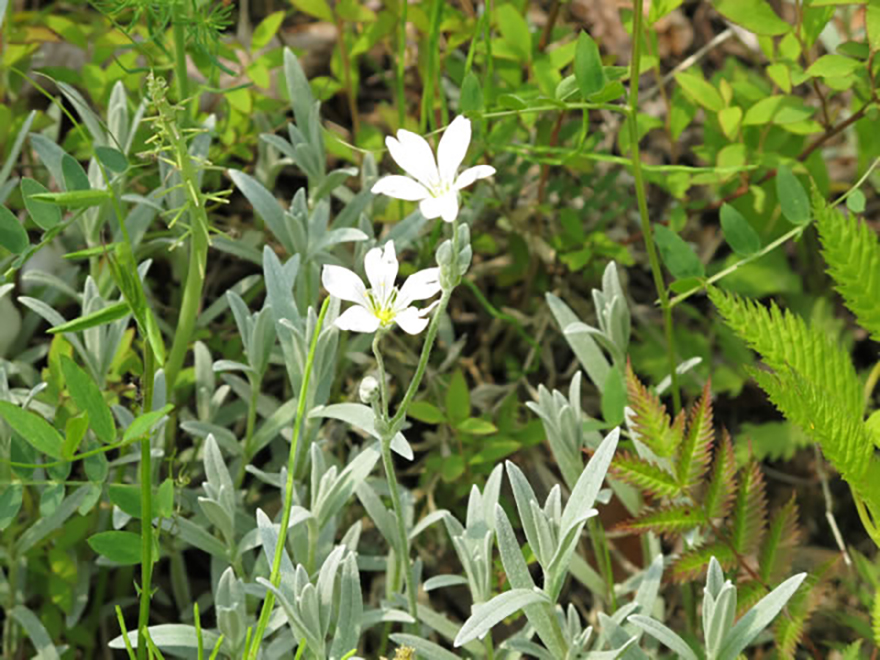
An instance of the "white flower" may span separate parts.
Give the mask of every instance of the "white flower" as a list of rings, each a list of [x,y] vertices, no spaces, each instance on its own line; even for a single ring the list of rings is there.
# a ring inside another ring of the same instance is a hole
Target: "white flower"
[[[441,216],[445,222],[455,222],[459,208],[458,199],[459,191],[479,179],[491,176],[495,173],[495,168],[487,165],[479,165],[465,170],[458,175],[458,170],[465,157],[471,138],[471,122],[465,116],[458,116],[446,129],[439,143],[436,160],[428,142],[420,136],[404,129],[398,130],[397,138],[386,136],[386,144],[393,159],[409,176],[393,175],[382,177],[370,190],[375,194],[382,194],[408,201],[419,201],[420,212],[429,220]]]
[[[428,299],[440,292],[439,268],[424,269],[411,275],[399,290],[395,285],[399,265],[397,259],[393,242],[388,240],[384,248],[373,248],[366,254],[364,265],[371,289],[367,289],[360,277],[350,270],[339,266],[325,265],[322,274],[323,285],[332,296],[355,303],[336,319],[335,324],[339,329],[367,333],[396,324],[409,334],[419,334],[428,324],[427,315],[437,302],[421,310],[410,305],[413,301]]]

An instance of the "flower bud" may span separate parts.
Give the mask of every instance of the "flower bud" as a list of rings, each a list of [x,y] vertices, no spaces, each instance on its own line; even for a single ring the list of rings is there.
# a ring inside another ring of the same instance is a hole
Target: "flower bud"
[[[366,376],[361,382],[359,388],[359,397],[362,403],[367,404],[371,404],[379,399],[380,387],[379,381],[372,376]]]
[[[450,240],[444,240],[437,249],[435,256],[438,264],[441,268],[449,268],[453,264],[454,256],[453,247]]]

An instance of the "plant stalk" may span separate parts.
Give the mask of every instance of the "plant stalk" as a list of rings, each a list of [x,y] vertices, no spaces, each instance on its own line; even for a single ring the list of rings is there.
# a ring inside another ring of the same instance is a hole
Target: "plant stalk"
[[[288,459],[285,493],[280,529],[269,580],[276,588],[280,582],[280,568],[285,549],[286,538],[290,522],[296,466],[298,444],[303,426],[310,377],[315,358],[318,340],[324,320],[329,309],[330,297],[324,300],[311,341],[300,390],[296,416]],[[262,607],[257,627],[250,650],[245,655],[251,660],[256,660],[259,648],[269,622],[275,599],[272,591],[267,591]]]
[[[141,511],[141,584],[138,624],[138,660],[146,660],[147,656],[146,636],[142,633],[149,624],[153,560],[152,556],[153,542],[152,515],[152,484],[151,435],[148,431],[140,440],[141,450],[140,467]],[[151,344],[144,338],[144,411],[148,412],[152,409],[153,387],[155,366]]]
[[[637,119],[639,92],[639,69],[641,57],[641,47],[643,12],[643,0],[634,0],[633,35],[630,70],[630,92],[629,101],[630,111],[627,117],[631,141],[631,159],[641,224],[649,260],[663,315],[671,382],[671,389],[675,414],[681,409],[681,398],[676,368],[677,364],[671,306],[654,240],[647,204],[646,191],[640,155]]]

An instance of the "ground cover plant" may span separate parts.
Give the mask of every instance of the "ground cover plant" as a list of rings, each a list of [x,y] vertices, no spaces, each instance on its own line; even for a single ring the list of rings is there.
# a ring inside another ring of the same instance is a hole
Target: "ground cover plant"
[[[880,491],[876,386],[880,376],[880,242],[877,237],[880,4],[874,0],[391,1],[291,0],[290,4],[111,0],[101,3],[0,1],[0,650],[3,658],[413,659],[874,658],[880,648]]]

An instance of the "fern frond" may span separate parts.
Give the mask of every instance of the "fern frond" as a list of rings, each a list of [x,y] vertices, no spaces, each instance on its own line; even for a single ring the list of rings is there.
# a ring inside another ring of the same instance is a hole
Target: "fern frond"
[[[737,565],[737,558],[728,544],[719,541],[684,552],[671,566],[672,577],[675,582],[681,583],[696,580],[706,572],[710,559],[714,556],[723,569],[727,571]]]
[[[673,497],[681,493],[681,489],[673,476],[658,466],[647,462],[629,452],[622,452],[619,456],[615,457],[611,469],[616,476],[638,488],[642,491],[658,497]]]
[[[709,485],[703,497],[703,505],[706,516],[709,520],[726,517],[729,511],[733,496],[736,491],[736,468],[734,452],[729,434],[725,429],[722,433],[721,442],[716,446]]]
[[[802,318],[789,312],[783,312],[772,302],[769,309],[756,303],[714,288],[709,290],[709,295],[729,326],[755,350],[760,353],[766,364],[777,372],[793,370],[810,383],[820,384],[825,391],[834,395],[840,405],[852,416],[861,419],[864,411],[862,388],[849,355],[818,329],[808,327]]]
[[[759,554],[758,571],[764,582],[774,584],[788,574],[791,563],[791,556],[790,552],[800,541],[800,531],[797,524],[798,516],[798,510],[794,494],[788,502],[780,509],[776,513],[771,522]]]
[[[748,555],[754,553],[760,545],[765,530],[766,518],[766,496],[763,475],[757,463],[753,461],[740,472],[740,482],[735,499],[733,511],[733,521],[731,531],[732,542],[737,552],[741,555]]]
[[[861,480],[872,458],[874,446],[860,415],[846,412],[834,394],[808,381],[797,372],[790,369],[771,374],[766,372],[753,371],[753,376],[778,409],[820,444],[825,455],[838,471],[849,481],[855,484]]]
[[[681,443],[681,435],[676,433],[675,428],[670,426],[670,420],[665,407],[656,395],[649,391],[638,379],[632,369],[631,364],[627,366],[627,376],[628,402],[633,411],[632,424],[632,429],[638,436],[638,440],[644,444],[659,457],[668,458],[672,456],[676,448]]]
[[[869,331],[873,340],[880,341],[880,240],[872,229],[852,215],[845,215],[828,206],[823,198],[814,192],[813,203],[819,233],[823,248],[822,254],[828,266],[828,272],[835,281],[837,290],[843,298],[847,307],[854,313],[860,325]]]
[[[694,404],[689,417],[684,442],[680,445],[677,457],[676,468],[678,481],[684,489],[694,487],[698,483],[708,467],[710,457],[711,447],[714,440],[713,417],[710,390],[710,382],[707,381],[700,401]]]
[[[654,532],[666,536],[679,535],[706,523],[705,516],[701,510],[691,506],[683,505],[673,505],[649,510],[635,518],[618,524],[615,529],[622,531],[637,533]]]
[[[737,617],[741,616],[758,602],[762,598],[767,595],[768,591],[759,581],[752,579],[741,582],[737,586],[737,601],[736,605],[737,611]]]

